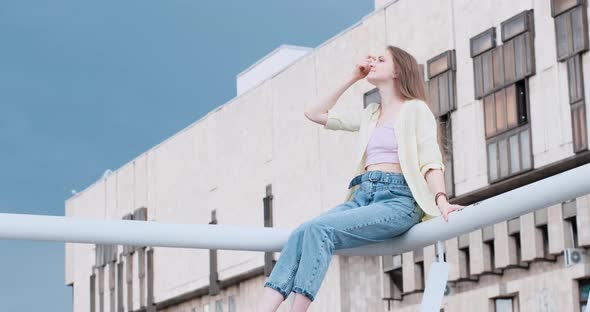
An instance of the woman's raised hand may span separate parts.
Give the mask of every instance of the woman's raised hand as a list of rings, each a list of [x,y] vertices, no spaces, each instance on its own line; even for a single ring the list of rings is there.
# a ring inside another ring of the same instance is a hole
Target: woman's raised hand
[[[356,64],[352,74],[355,80],[359,80],[365,78],[368,74],[370,70],[370,62],[376,58],[373,55],[369,54],[366,57],[358,61]]]

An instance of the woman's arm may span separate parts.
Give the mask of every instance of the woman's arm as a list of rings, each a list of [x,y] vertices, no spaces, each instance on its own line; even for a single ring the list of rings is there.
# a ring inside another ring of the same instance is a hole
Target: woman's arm
[[[324,125],[324,129],[352,131],[358,131],[360,124],[360,117],[358,113],[354,112],[337,112],[332,109],[342,94],[351,86],[359,80],[365,78],[369,71],[369,63],[372,57],[368,54],[367,57],[361,60],[356,64],[352,74],[341,82],[336,89],[326,95],[315,100],[314,103],[305,107],[304,114],[308,119],[319,124]]]
[[[442,154],[437,139],[437,127],[436,120],[426,103],[418,109],[418,120],[417,131],[418,151],[420,170],[425,179],[432,194],[436,194],[440,192],[446,193],[446,188],[444,178],[445,167],[443,163]],[[464,206],[452,204],[443,196],[439,196],[435,203],[441,212],[444,220],[448,222],[448,215],[453,211],[462,209]]]
[[[353,78],[348,78],[341,83],[340,83],[336,89],[324,96],[316,99],[312,104],[307,106],[305,109],[304,115],[310,120],[319,124],[324,125],[325,129],[339,130],[354,131],[358,130],[358,121],[356,120],[351,112],[338,112],[333,110],[332,108],[343,93],[358,80]]]

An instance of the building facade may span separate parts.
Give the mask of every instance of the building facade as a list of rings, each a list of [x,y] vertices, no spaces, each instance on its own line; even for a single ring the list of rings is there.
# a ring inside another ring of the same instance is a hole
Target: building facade
[[[386,2],[377,0],[375,11],[279,71],[95,183],[65,202],[66,216],[180,223],[231,224],[293,228],[338,204],[343,187],[347,187],[354,159],[341,156],[353,151],[357,133],[326,131],[303,116],[306,103],[336,87],[349,74],[355,62],[369,52],[383,53],[386,45],[398,46],[413,54],[422,66],[430,106],[437,119],[446,170],[445,179],[450,201],[465,206],[590,162],[588,143],[590,118],[585,100],[590,89],[588,6],[584,0],[481,1],[463,0],[403,0]],[[447,240],[445,257],[451,268],[442,311],[583,311],[590,285],[590,194]],[[66,243],[65,284],[73,287],[74,311],[253,311],[265,280],[281,253],[92,245]],[[434,245],[415,251],[387,257],[334,257],[311,311],[418,311],[430,265],[435,259]],[[342,95],[335,109],[360,110],[380,95],[363,79]],[[284,303],[279,311],[288,311],[289,303]]]

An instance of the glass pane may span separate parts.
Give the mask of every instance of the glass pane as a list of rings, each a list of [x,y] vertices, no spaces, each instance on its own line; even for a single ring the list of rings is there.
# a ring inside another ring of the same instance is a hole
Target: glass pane
[[[373,88],[373,89],[364,94],[364,107],[366,108],[368,104],[373,103],[381,103],[381,98],[377,88]]]
[[[453,192],[452,170],[452,161],[448,160],[447,160],[444,165],[445,165],[445,169],[444,176],[446,190],[448,194],[452,194]]]
[[[473,59],[474,65],[474,69],[475,91],[475,96],[476,98],[480,98],[483,94],[483,82],[482,61],[482,56],[478,56]]]
[[[233,296],[229,296],[228,301],[228,311],[231,312],[236,312],[236,307],[235,300]]]
[[[575,57],[574,57],[567,59],[566,65],[567,65],[568,87],[569,95],[569,99],[570,103],[572,103],[576,101],[576,97],[575,86],[576,82],[575,75]]]
[[[470,40],[471,46],[471,55],[472,57],[480,54],[485,51],[490,49],[494,47],[495,32],[495,28],[491,28],[478,35]]]
[[[491,56],[491,52],[487,52],[482,55],[482,63],[483,85],[483,90],[484,94],[487,94],[493,87],[492,83],[493,83],[492,75],[493,65],[492,67]]]
[[[495,93],[495,101],[496,119],[496,123],[497,131],[499,132],[506,129],[506,112],[505,93],[505,89],[503,89]]]
[[[553,14],[554,16],[564,12],[565,11],[573,7],[578,4],[580,0],[552,0],[554,6],[554,10]]]
[[[438,81],[439,79],[440,78],[436,77],[429,80],[429,92],[430,100],[432,105],[433,113],[436,115],[440,114],[439,113],[439,100],[438,85]]]
[[[502,47],[499,47],[492,50],[493,74],[494,78],[494,87],[499,87],[503,85],[504,83],[504,73],[503,66],[502,51]]]
[[[510,40],[503,45],[504,72],[506,83],[514,81],[515,77],[515,71],[514,41]]]
[[[517,110],[518,114],[519,124],[524,124],[528,122],[527,114],[526,99],[526,89],[525,82],[524,80],[520,80],[515,84],[516,88],[516,94]]]
[[[498,176],[497,170],[498,172],[497,161],[498,156],[497,153],[497,147],[495,142],[488,145],[488,162],[489,166],[488,170],[489,172],[490,180],[495,180],[499,177]]]
[[[587,147],[588,146],[587,135],[586,118],[585,105],[581,105],[579,111],[580,123],[581,139],[581,143],[583,147]]]
[[[499,312],[511,312],[513,311],[512,306],[513,306],[512,299],[510,298],[506,298],[502,299],[497,299],[495,300],[496,310],[494,311]]]
[[[439,57],[435,60],[430,63],[429,66],[429,78],[431,78],[449,69],[450,69],[449,56],[450,52],[448,50],[445,54]]]
[[[520,14],[520,16],[511,20],[511,21],[506,23],[502,25],[502,40],[505,41],[523,32],[527,31],[527,25],[526,23],[528,11],[524,14]]]
[[[557,57],[559,61],[571,53],[572,49],[571,37],[571,33],[570,14],[564,14],[556,17],[555,18],[556,35],[557,45]]]
[[[512,128],[516,126],[517,126],[518,121],[517,114],[518,114],[517,110],[516,99],[516,88],[514,84],[506,88],[506,95],[507,117],[507,124],[508,128]]]
[[[510,148],[510,162],[511,174],[520,171],[520,150],[518,142],[518,134],[517,134],[510,136],[509,140]]]
[[[445,74],[443,74],[438,76],[439,84],[439,103],[440,113],[443,113],[448,111],[449,107],[449,93],[448,95],[449,85],[448,76]]]
[[[508,148],[507,140],[505,138],[498,141],[499,157],[500,176],[503,177],[507,176],[509,172],[508,170],[509,165],[509,161]]]
[[[522,166],[522,170],[526,170],[531,168],[531,156],[530,152],[529,133],[529,129],[520,132],[520,146],[521,150]]]
[[[577,54],[572,57],[567,59],[568,82],[569,90],[570,103],[577,102],[583,98],[583,84],[581,63],[579,54]]]
[[[526,76],[526,69],[527,61],[525,49],[525,38],[523,34],[513,39],[514,43],[515,58],[514,61],[515,63],[516,79],[520,79]]]
[[[449,82],[448,86],[449,100],[449,110],[454,109],[456,109],[455,91],[456,87],[455,86],[456,83],[455,72],[451,70],[452,71],[447,71],[446,76],[447,74],[447,79]]]
[[[580,128],[578,114],[579,116],[579,109],[573,108],[572,106],[571,114],[572,124],[573,140],[574,150],[575,150],[579,147],[581,142],[580,139]]]
[[[582,301],[586,302],[588,299],[590,291],[590,280],[586,280],[588,281],[581,282],[580,289],[580,301]]]
[[[576,88],[577,99],[582,99],[584,98],[583,85],[583,76],[582,65],[581,56],[582,55],[578,54],[574,57],[575,61],[575,68]]]
[[[572,29],[573,51],[574,53],[582,51],[586,49],[587,43],[587,33],[584,32],[583,21],[584,7],[580,6],[572,11],[571,15],[572,25]]]
[[[495,113],[494,96],[493,94],[484,98],[484,108],[485,120],[486,134],[486,138],[492,135],[496,132]]]

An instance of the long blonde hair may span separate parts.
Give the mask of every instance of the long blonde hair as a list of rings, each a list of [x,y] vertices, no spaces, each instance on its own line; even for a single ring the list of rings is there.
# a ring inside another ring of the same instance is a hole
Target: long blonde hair
[[[398,78],[394,80],[395,86],[400,92],[403,97],[408,100],[415,99],[426,101],[424,82],[420,73],[420,68],[415,58],[410,54],[404,50],[398,47],[389,45],[387,49],[391,54]]]
[[[430,108],[430,104],[425,93],[425,82],[421,73],[421,69],[416,60],[413,56],[404,50],[396,46],[388,45],[387,48],[391,55],[396,69],[397,77],[394,81],[395,86],[406,100],[417,99],[424,101]],[[448,148],[448,144],[442,140],[441,133],[438,128],[438,120],[435,116],[437,123],[437,140],[440,148],[445,152]],[[441,152],[443,163],[446,162],[446,153]]]

